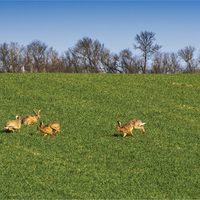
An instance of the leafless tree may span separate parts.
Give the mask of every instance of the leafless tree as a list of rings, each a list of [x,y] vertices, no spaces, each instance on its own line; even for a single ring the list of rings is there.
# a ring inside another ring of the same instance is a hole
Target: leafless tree
[[[107,50],[104,46],[104,44],[102,44],[97,40],[93,41],[93,40],[87,37],[84,37],[84,38],[78,41],[74,48],[70,48],[66,53],[65,51],[65,56],[69,64],[70,65],[71,65],[70,69],[72,69],[72,67],[75,73],[85,72],[96,73],[107,70],[107,64],[109,60],[109,54],[110,56],[109,50]]]
[[[85,72],[88,72],[97,73],[103,68],[102,63],[103,62],[105,58],[105,53],[106,55],[108,51],[109,50],[105,49],[104,44],[102,44],[97,40],[93,41],[93,40],[87,37],[86,37],[81,40],[78,41],[73,50],[79,60],[79,62],[83,67]]]
[[[194,55],[195,47],[190,46],[186,46],[185,48],[178,51],[178,55],[186,62],[187,66],[185,72],[187,72],[194,73],[198,65],[198,62],[194,59]]]
[[[47,50],[47,46],[46,44],[41,42],[41,41],[36,40],[32,42],[27,46],[27,50],[29,53],[29,55],[32,59],[32,72],[44,72],[45,66],[45,62]]]
[[[57,51],[53,50],[53,48],[51,47],[47,50],[45,60],[45,72],[53,73],[57,73],[64,72],[64,71],[61,60]]]
[[[9,46],[10,63],[11,64],[12,72],[21,72],[22,70],[23,57],[22,55],[23,47],[22,47],[16,43],[11,42]]]
[[[102,62],[103,66],[103,70],[107,73],[122,73],[122,71],[119,66],[119,56],[116,54],[109,54],[111,53],[107,54],[106,59],[105,58]]]
[[[142,68],[141,65],[141,63],[137,57],[133,57],[133,56],[132,52],[129,49],[125,49],[121,51],[119,55],[120,55],[120,62],[121,60],[120,64],[122,69],[124,73],[139,73]]]
[[[136,43],[138,43],[138,46],[134,44],[133,45],[135,49],[138,49],[142,51],[142,56],[144,60],[144,66],[142,66],[142,72],[146,74],[147,62],[153,54],[154,54],[163,46],[156,45],[158,44],[153,45],[153,41],[155,41],[155,33],[151,32],[144,31],[146,32],[141,32],[139,36],[138,33],[135,38]]]
[[[9,52],[9,48],[7,43],[4,43],[0,45],[0,60],[1,72],[11,72],[10,69],[10,65]]]
[[[25,46],[23,53],[23,68],[24,72],[33,72],[33,68],[32,66],[33,62],[33,58],[31,54],[31,49],[26,47]]]
[[[71,60],[71,56],[69,52],[69,50],[65,52],[64,53],[60,58],[60,61],[63,69],[63,73],[75,73],[74,68],[72,63],[73,61]]]
[[[22,54],[23,48],[22,46],[18,45],[18,43],[11,42],[10,44],[2,43],[4,44],[0,45],[0,68],[1,72],[21,72],[23,60]]]
[[[152,69],[151,68],[152,72],[153,73],[157,73],[155,74],[163,73],[163,64],[162,66],[163,58],[163,54],[161,52],[157,52],[154,56],[153,61],[151,65]]]
[[[198,67],[199,65],[200,66],[200,51],[197,59]],[[199,67],[196,69],[196,73],[200,73],[200,68]]]
[[[81,58],[80,60],[79,58],[73,50],[72,48],[69,48],[68,51],[66,51],[64,56],[62,56],[62,60],[66,70],[66,72],[71,73],[83,73],[84,71],[84,67],[81,62]]]
[[[169,68],[170,73],[181,73],[182,71],[182,67],[181,66],[179,57],[177,53],[172,53],[174,52],[170,53],[170,70]]]
[[[178,55],[174,53],[165,53],[157,52],[154,56],[153,61],[151,65],[152,69],[151,68],[152,73],[180,73],[181,69],[180,63],[179,62]]]

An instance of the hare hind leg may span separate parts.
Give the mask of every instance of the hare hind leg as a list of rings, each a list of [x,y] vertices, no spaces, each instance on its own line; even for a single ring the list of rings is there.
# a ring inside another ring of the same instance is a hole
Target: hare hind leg
[[[53,132],[54,136],[59,130],[55,130],[55,132]]]
[[[47,133],[53,135],[51,136],[55,137],[53,132],[52,131],[48,131]]]
[[[145,136],[146,134],[144,127],[142,125],[141,129],[142,127],[143,133]]]
[[[8,127],[8,130],[14,132],[14,131],[15,130],[10,127]]]
[[[142,130],[144,135],[146,134],[145,130],[143,126],[141,127],[137,126],[139,127],[135,127],[133,128],[140,129]]]
[[[54,134],[56,133],[49,133],[54,137],[55,137]]]

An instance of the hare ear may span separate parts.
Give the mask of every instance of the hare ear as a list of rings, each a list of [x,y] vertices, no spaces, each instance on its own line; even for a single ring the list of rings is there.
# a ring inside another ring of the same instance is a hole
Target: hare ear
[[[121,126],[121,122],[119,121],[117,121],[118,125]]]
[[[41,110],[39,110],[38,113],[39,114]]]
[[[37,114],[35,110],[33,108],[33,112],[36,114]]]

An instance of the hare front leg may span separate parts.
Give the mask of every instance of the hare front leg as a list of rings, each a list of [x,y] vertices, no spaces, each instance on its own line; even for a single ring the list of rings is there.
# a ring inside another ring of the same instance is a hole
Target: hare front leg
[[[126,132],[123,132],[123,137],[124,137],[128,134]]]
[[[128,134],[126,132],[123,132],[123,137],[124,137]],[[134,137],[133,133],[131,132],[133,131],[128,131],[128,133],[129,133]]]
[[[53,133],[54,135],[59,131],[57,130],[54,132]]]
[[[134,136],[131,130],[129,132],[134,138]]]

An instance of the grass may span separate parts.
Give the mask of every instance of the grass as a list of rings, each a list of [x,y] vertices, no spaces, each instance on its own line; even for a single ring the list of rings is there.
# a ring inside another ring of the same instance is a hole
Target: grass
[[[1,178],[0,187],[0,199],[7,199],[145,199],[200,199],[200,153],[199,149],[200,125],[200,74],[153,75],[105,74],[24,74],[0,74],[0,128],[0,174]],[[22,125],[20,132],[9,133],[4,130],[6,122],[15,118],[16,113],[22,116],[33,113],[32,109],[41,110],[41,118],[37,124],[26,126]],[[145,124],[146,135],[144,136],[141,130],[133,130],[134,138],[129,135],[122,139],[122,133],[115,132],[118,119],[124,124],[133,119],[141,119]],[[40,122],[44,120],[46,125],[48,122],[58,122],[61,127],[61,131],[57,133],[55,138],[49,135],[45,137],[41,132],[35,131]]]

